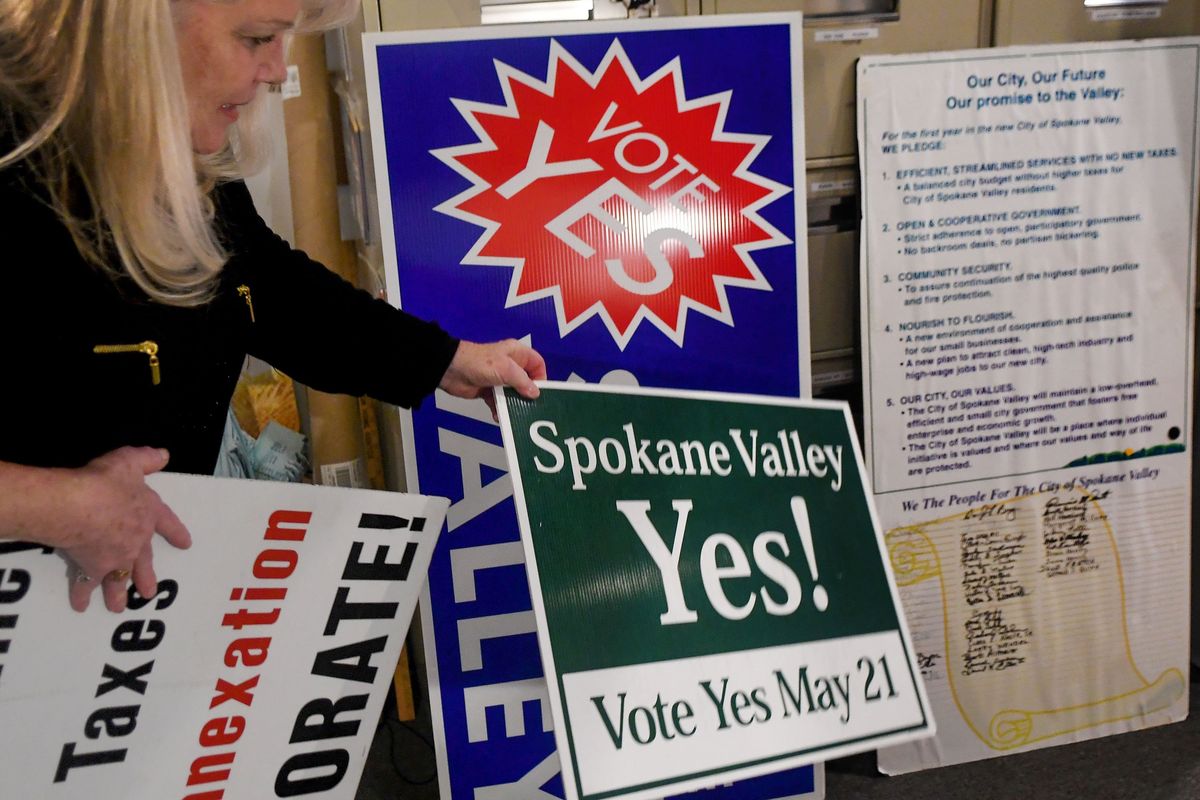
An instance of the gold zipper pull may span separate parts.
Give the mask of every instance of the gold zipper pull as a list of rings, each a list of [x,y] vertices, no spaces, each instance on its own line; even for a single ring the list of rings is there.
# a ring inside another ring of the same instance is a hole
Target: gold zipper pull
[[[237,287],[237,292],[245,301],[248,307],[252,324],[255,321],[255,317],[253,304],[250,289],[245,283]]]
[[[152,385],[159,385],[161,380],[160,367],[160,361],[158,355],[158,344],[152,341],[146,341],[141,344],[141,352],[145,353],[148,357],[151,374]]]
[[[112,345],[97,345],[93,346],[93,352],[99,354],[120,353],[139,352],[148,356],[151,375],[152,385],[159,385],[161,380],[160,367],[160,360],[158,356],[159,345],[150,339],[136,344]]]

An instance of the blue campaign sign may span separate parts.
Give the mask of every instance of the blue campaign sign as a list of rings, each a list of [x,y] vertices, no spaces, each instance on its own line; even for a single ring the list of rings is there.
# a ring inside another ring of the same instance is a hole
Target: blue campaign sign
[[[546,357],[550,378],[793,396],[808,394],[809,365],[805,224],[796,192],[804,183],[800,15],[796,13],[470,29],[367,36],[367,70],[389,296],[402,307],[467,339],[525,338]],[[422,611],[443,797],[479,800],[563,796],[507,465],[498,430],[484,404],[439,395],[404,418],[409,488],[451,498],[446,532],[435,552]],[[710,791],[717,800],[763,800],[822,792],[812,768]]]

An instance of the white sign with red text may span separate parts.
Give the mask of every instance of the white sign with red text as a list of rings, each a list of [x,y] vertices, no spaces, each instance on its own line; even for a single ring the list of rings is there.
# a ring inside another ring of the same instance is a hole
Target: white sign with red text
[[[191,530],[194,546],[183,552],[156,540],[157,594],[146,600],[132,592],[126,612],[108,613],[97,592],[87,613],[76,614],[68,607],[65,561],[44,549],[0,541],[0,796],[34,798],[245,800],[276,797],[352,799],[448,503],[444,499],[384,492],[176,475],[152,475],[148,480]]]

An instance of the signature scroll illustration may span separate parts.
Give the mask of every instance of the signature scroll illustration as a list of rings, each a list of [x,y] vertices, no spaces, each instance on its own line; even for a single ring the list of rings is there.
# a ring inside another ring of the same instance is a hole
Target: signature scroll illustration
[[[979,506],[953,516],[889,531],[886,536],[891,562],[903,595],[922,582],[936,580],[940,583],[945,638],[946,676],[953,699],[967,725],[986,746],[1002,752],[1107,723],[1138,718],[1168,708],[1185,696],[1186,684],[1182,671],[1171,667],[1151,681],[1138,669],[1129,640],[1121,562],[1112,529],[1102,504],[1109,494],[1074,488],[1021,496],[1011,500]]]

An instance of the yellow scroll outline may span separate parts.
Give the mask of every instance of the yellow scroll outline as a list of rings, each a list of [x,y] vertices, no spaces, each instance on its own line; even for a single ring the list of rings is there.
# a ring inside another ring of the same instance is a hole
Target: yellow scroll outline
[[[981,733],[964,709],[947,659],[947,679],[953,700],[963,720],[977,737],[989,748],[1002,751],[1109,723],[1127,720],[1167,708],[1181,697],[1187,685],[1179,668],[1169,668],[1152,683],[1141,672],[1133,656],[1128,628],[1126,599],[1120,553],[1107,515],[1092,492],[1083,487],[1075,486],[1076,490],[1088,497],[1098,513],[1110,542],[1116,567],[1120,602],[1122,631],[1127,659],[1136,677],[1142,681],[1143,686],[1122,694],[1075,706],[1037,711],[1006,709],[996,713],[989,722],[989,734],[993,728],[1000,734],[994,737]],[[937,576],[942,605],[944,645],[947,656],[951,650],[950,641],[947,596],[938,550],[921,529],[932,525],[965,519],[965,515],[974,509],[967,510],[916,525],[894,528],[885,535],[887,541],[902,533],[917,537],[924,543],[924,551],[896,553],[897,542],[889,542],[889,556],[899,587],[915,585]],[[1156,686],[1169,689],[1172,682],[1180,689],[1163,705],[1140,709],[1133,713],[1088,722],[1070,729],[1055,730],[1030,739],[1033,718],[1104,705],[1144,692]],[[975,507],[980,509],[993,508],[1049,493],[1045,490]],[[1021,735],[1010,741],[1005,726],[1010,726]],[[933,559],[934,568],[930,570],[928,561],[921,560],[922,556]]]

